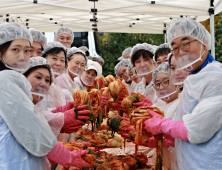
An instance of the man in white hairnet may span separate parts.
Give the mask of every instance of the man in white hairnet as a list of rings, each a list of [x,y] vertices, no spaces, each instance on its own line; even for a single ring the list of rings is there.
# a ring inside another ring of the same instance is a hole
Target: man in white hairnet
[[[177,110],[172,120],[166,119],[149,110],[147,111],[154,117],[144,122],[145,129],[155,135],[163,132],[168,137],[170,136],[175,139],[175,146],[178,166],[180,170],[195,169],[207,170],[212,169],[221,169],[222,165],[222,127],[221,129],[222,121],[222,104],[221,106],[222,98],[222,65],[214,60],[214,59],[209,52],[211,44],[211,37],[207,30],[199,23],[191,19],[185,19],[174,22],[168,30],[167,35],[168,42],[175,57],[178,69],[181,70],[185,69],[190,72],[190,75],[185,79],[182,94],[181,92],[180,101]]]
[[[30,28],[29,31],[31,33],[33,40],[33,42],[31,46],[30,53],[30,57],[34,57],[41,56],[43,50],[46,48],[47,44],[47,39],[45,35],[41,32],[33,28]]]
[[[71,45],[74,39],[74,35],[72,31],[71,29],[70,31],[70,29],[66,27],[63,27],[59,29],[55,32],[54,40],[59,42],[63,44],[67,49],[71,48]]]

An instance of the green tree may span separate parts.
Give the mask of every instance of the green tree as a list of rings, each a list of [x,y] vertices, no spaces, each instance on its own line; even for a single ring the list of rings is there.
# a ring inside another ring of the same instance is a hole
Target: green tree
[[[222,62],[222,14],[221,12],[218,16],[219,18],[217,23],[215,23],[215,57],[217,61]]]
[[[100,42],[102,54],[104,58],[105,62],[104,66],[103,67],[103,75],[106,76],[110,74],[112,75],[116,75],[114,73],[114,64],[116,60],[120,57],[121,57],[123,51],[128,47],[132,47],[138,43],[143,43],[145,42],[154,45],[159,45],[163,43],[164,43],[164,35],[162,34],[140,34],[130,33],[132,34],[126,33],[105,33],[102,35],[100,35]]]
[[[222,62],[222,13],[217,14],[214,18],[215,22],[215,59],[220,62]],[[201,22],[201,24],[203,24],[206,29],[210,32],[210,19],[206,19],[208,20]]]

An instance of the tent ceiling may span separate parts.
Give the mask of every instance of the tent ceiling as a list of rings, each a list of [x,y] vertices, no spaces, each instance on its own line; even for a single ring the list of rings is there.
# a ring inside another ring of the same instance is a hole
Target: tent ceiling
[[[154,4],[147,0],[99,0],[95,3],[95,7],[98,11],[96,16],[98,21],[97,24],[98,31],[105,32],[116,32],[139,33],[158,33],[162,34],[164,29],[164,24],[165,22],[167,27],[173,22],[181,18],[181,14],[185,18],[194,18],[198,21],[202,21],[209,18],[208,10],[210,6],[210,0],[156,0]],[[92,31],[92,24],[94,23],[89,20],[93,18],[93,14],[90,9],[94,8],[94,2],[90,2],[89,0],[37,0],[37,3],[33,3],[33,0],[0,0],[0,13],[3,17],[0,17],[0,22],[5,22],[8,18],[10,22],[18,22],[29,26],[27,27],[32,27],[44,32],[52,32],[61,27],[68,27],[75,32],[88,31]],[[215,10],[215,14],[216,14],[222,11],[222,0],[214,0]],[[5,15],[9,13],[9,16]]]

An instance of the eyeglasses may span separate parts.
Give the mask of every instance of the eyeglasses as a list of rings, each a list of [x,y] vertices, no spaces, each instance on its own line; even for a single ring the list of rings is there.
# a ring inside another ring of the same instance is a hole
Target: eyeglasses
[[[192,40],[192,41],[185,43],[184,43],[177,47],[172,50],[172,52],[175,56],[176,55],[179,53],[179,48],[180,48],[184,51],[188,51],[190,47],[190,43],[198,40]]]
[[[164,82],[154,84],[154,87],[157,91],[159,89],[161,84],[162,84],[163,87],[167,87],[169,84],[169,80],[167,80],[163,81]]]

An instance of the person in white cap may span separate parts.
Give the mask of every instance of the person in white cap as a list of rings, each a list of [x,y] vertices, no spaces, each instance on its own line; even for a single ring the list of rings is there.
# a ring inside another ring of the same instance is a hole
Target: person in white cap
[[[31,46],[30,52],[31,56],[29,57],[34,57],[41,56],[42,51],[46,48],[47,44],[47,39],[45,35],[41,32],[33,28],[30,28],[29,30],[33,38],[33,42]]]
[[[59,29],[55,32],[54,41],[57,41],[63,44],[67,49],[71,48],[71,44],[73,43],[74,39],[74,33],[70,29],[66,27],[63,27]]]
[[[180,101],[176,112],[174,116],[173,120],[166,119],[149,110],[148,113],[153,117],[143,123],[146,130],[154,135],[161,133],[163,133],[167,136],[169,136],[175,140],[175,146],[178,166],[180,170],[191,169],[200,169],[204,170],[213,169],[220,169],[222,165],[222,157],[221,153],[222,145],[222,118],[221,114],[222,106],[221,104],[222,100],[222,81],[220,81],[222,74],[222,67],[221,63],[215,61],[214,59],[208,51],[211,47],[211,37],[208,31],[204,27],[203,25],[192,19],[184,19],[174,22],[167,32],[167,38],[179,70],[185,69],[190,72],[190,74],[183,83],[183,90],[180,97]]]
[[[87,65],[84,72],[83,73],[80,77],[77,77],[73,80],[76,81],[80,86],[80,90],[87,90],[89,92],[92,88],[96,88],[99,89],[98,84],[95,80],[102,75],[102,68],[99,63],[91,60],[88,60]]]

